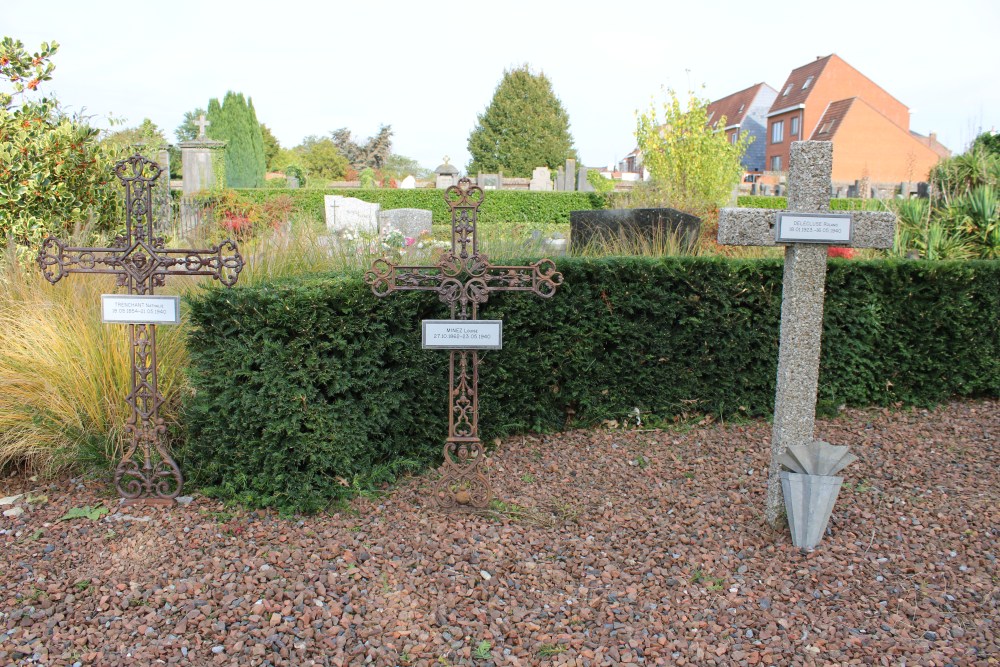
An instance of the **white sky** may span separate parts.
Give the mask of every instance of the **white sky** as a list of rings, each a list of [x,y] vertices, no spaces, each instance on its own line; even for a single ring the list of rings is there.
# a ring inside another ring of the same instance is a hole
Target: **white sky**
[[[1000,2],[993,0],[840,0],[832,3],[639,0],[628,2],[585,0],[473,0],[464,3],[388,0],[225,2],[212,1],[0,0],[0,34],[20,39],[31,52],[43,41],[59,41],[54,80],[45,85],[69,108],[103,118],[110,114],[132,126],[149,116],[171,141],[184,113],[232,90],[251,96],[258,116],[286,148],[298,144],[304,136],[347,127],[361,140],[376,133],[380,124],[392,125],[394,151],[434,169],[446,154],[461,169],[468,163],[467,139],[506,69],[526,63],[547,75],[569,115],[572,137],[584,164],[599,167],[616,162],[634,147],[635,112],[663,99],[661,85],[715,100],[763,80],[778,90],[792,69],[834,52],[911,108],[911,129],[924,134],[934,131],[946,146],[960,153],[982,129],[1000,129],[1000,97],[996,29],[1000,22]]]

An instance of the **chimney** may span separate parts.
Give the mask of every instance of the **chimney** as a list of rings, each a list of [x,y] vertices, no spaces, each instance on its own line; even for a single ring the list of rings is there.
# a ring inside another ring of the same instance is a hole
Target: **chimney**
[[[929,142],[932,144],[937,142],[937,136],[935,132],[931,132],[929,135]]]

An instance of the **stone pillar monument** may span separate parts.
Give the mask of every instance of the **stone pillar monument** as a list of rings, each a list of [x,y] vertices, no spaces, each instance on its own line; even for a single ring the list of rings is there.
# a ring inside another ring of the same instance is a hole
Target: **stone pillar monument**
[[[459,171],[455,166],[449,163],[449,157],[445,155],[443,164],[437,167],[435,171],[436,177],[436,182],[435,187],[438,189],[446,189],[458,183]]]
[[[215,173],[216,160],[222,160],[226,142],[211,140],[205,135],[205,127],[210,124],[202,114],[197,123],[199,130],[198,136],[194,141],[179,142],[182,158],[183,195],[187,196],[195,193],[213,188],[219,175]]]

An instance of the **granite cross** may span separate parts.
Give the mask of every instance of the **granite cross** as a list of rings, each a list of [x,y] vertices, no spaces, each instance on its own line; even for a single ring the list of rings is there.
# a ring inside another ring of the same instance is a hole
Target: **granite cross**
[[[435,266],[401,266],[384,258],[375,261],[364,277],[376,296],[383,297],[394,291],[435,291],[441,301],[450,306],[452,319],[476,321],[479,305],[485,303],[492,293],[502,291],[531,292],[544,298],[552,297],[563,278],[551,260],[546,258],[527,266],[494,266],[479,249],[476,232],[479,209],[485,192],[465,177],[457,185],[447,188],[444,197],[452,213],[451,248]],[[478,434],[478,351],[474,349],[452,349],[450,355],[449,386],[449,434],[445,444],[442,477],[436,482],[434,499],[440,508],[453,509],[458,507],[485,508],[493,497],[488,478],[480,471],[484,450]]]
[[[826,275],[827,249],[831,245],[886,249],[894,244],[895,218],[894,213],[856,211],[846,214],[829,214],[833,149],[832,142],[792,142],[788,187],[788,211],[728,208],[720,210],[718,240],[720,244],[768,246],[785,245],[778,370],[771,443],[771,462],[767,492],[766,519],[773,528],[779,525],[782,509],[779,458],[789,445],[806,445],[813,440]]]
[[[196,139],[203,139],[207,138],[205,127],[211,124],[206,118],[204,114],[200,114],[199,119],[195,123],[199,128],[199,132]]]
[[[162,171],[158,165],[137,154],[115,164],[114,171],[126,190],[126,233],[117,236],[110,247],[73,247],[53,237],[45,238],[38,255],[38,262],[46,279],[54,284],[68,274],[75,273],[115,275],[118,287],[127,287],[130,295],[152,296],[155,287],[163,286],[168,275],[210,276],[228,287],[235,284],[243,267],[243,260],[235,244],[229,239],[209,249],[167,249],[163,237],[155,237],[152,212],[152,186]],[[129,325],[132,354],[131,390],[127,398],[131,408],[131,415],[124,428],[130,435],[130,443],[116,468],[115,486],[128,503],[171,505],[184,484],[181,472],[161,441],[167,428],[157,412],[164,399],[157,387],[156,325],[134,318]],[[142,466],[133,458],[141,448]]]

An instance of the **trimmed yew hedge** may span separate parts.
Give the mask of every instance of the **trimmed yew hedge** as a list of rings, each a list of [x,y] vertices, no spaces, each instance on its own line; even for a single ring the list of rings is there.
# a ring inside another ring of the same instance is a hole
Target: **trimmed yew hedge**
[[[195,391],[186,404],[187,444],[179,456],[191,481],[218,496],[289,511],[315,511],[351,491],[391,479],[400,469],[438,460],[447,429],[447,352],[420,349],[419,320],[448,317],[447,309],[431,294],[405,293],[377,299],[357,275],[317,277],[246,288],[207,291],[191,300],[191,381]],[[774,400],[782,269],[781,261],[704,258],[561,258],[558,263],[566,282],[548,301],[524,294],[496,294],[480,309],[480,318],[504,320],[504,350],[481,353],[480,409],[483,441],[518,431],[561,429],[571,409],[577,424],[593,424],[605,419],[622,419],[638,407],[648,420],[701,411],[720,417],[770,415]],[[1000,396],[1000,262],[830,261],[818,399],[821,405],[931,405],[956,396]]]
[[[742,195],[737,197],[737,206],[743,208],[757,208],[783,210],[787,208],[787,197],[783,196],[751,195]],[[853,198],[832,198],[830,202],[830,211],[869,210],[885,210],[884,204],[881,200]]]
[[[572,192],[537,192],[509,190],[489,191],[479,214],[479,221],[487,224],[544,223],[556,223],[569,224],[569,212],[576,210],[604,209],[608,207],[608,196],[598,193]],[[258,204],[277,196],[291,196],[297,209],[320,217],[324,217],[324,196],[334,194],[380,204],[382,209],[415,208],[432,210],[434,224],[450,224],[450,212],[444,200],[444,191],[435,189],[348,189],[332,191],[305,189],[248,189],[236,190],[240,197]]]

